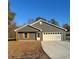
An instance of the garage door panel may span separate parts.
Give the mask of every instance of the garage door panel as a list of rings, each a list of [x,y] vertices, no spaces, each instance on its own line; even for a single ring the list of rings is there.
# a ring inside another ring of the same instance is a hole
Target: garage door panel
[[[58,35],[57,32],[55,33],[56,32],[52,32],[48,33],[50,32],[46,32],[44,33],[43,34],[43,40],[45,41],[49,40],[47,41],[52,40],[61,40],[61,35],[58,31]]]

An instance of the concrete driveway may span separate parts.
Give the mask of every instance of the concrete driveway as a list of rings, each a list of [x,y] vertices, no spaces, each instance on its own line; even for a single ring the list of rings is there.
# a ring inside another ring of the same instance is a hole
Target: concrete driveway
[[[70,59],[70,43],[66,41],[42,41],[41,44],[42,42],[42,47],[43,49],[51,59]]]

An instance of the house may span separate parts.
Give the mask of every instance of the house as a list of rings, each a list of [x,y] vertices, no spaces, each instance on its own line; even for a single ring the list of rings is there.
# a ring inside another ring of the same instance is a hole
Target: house
[[[40,19],[40,20],[37,21],[31,24],[22,26],[23,27],[18,28],[15,30],[16,34],[16,40],[41,40],[45,41],[54,40],[66,40],[65,36],[66,38],[66,29],[60,27],[56,25],[50,23],[46,21]]]

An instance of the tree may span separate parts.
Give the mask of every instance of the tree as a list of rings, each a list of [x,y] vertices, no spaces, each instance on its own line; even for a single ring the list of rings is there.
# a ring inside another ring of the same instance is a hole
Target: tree
[[[69,24],[65,24],[64,23],[63,28],[67,29],[67,33],[68,32],[70,31],[70,25]]]
[[[10,3],[8,3],[8,20],[11,21],[14,19],[15,15],[15,13],[11,12],[10,7]]]
[[[16,14],[10,11],[8,11],[8,20],[11,21],[14,19],[15,15]]]
[[[42,20],[47,21],[45,18],[41,17],[37,17],[34,19],[29,19],[28,22],[30,24],[41,19]]]
[[[14,22],[13,22],[15,15],[15,13],[11,12],[10,8],[10,4],[8,2],[8,37],[11,38],[15,37],[15,32],[14,31],[16,27],[16,23]]]
[[[42,17],[38,17],[34,20],[37,21],[41,19],[45,21],[46,21],[46,19]]]
[[[47,21],[51,23],[59,26],[58,22],[54,19],[49,20],[51,21]]]
[[[30,24],[34,22],[36,20],[31,18],[28,20],[28,24]],[[25,24],[26,24],[26,23],[25,22]]]

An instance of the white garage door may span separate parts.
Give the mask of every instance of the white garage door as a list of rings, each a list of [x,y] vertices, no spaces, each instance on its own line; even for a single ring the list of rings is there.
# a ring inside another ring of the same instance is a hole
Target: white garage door
[[[61,34],[63,33],[59,32],[44,32],[43,35],[43,41],[47,41],[56,40],[61,40]]]

